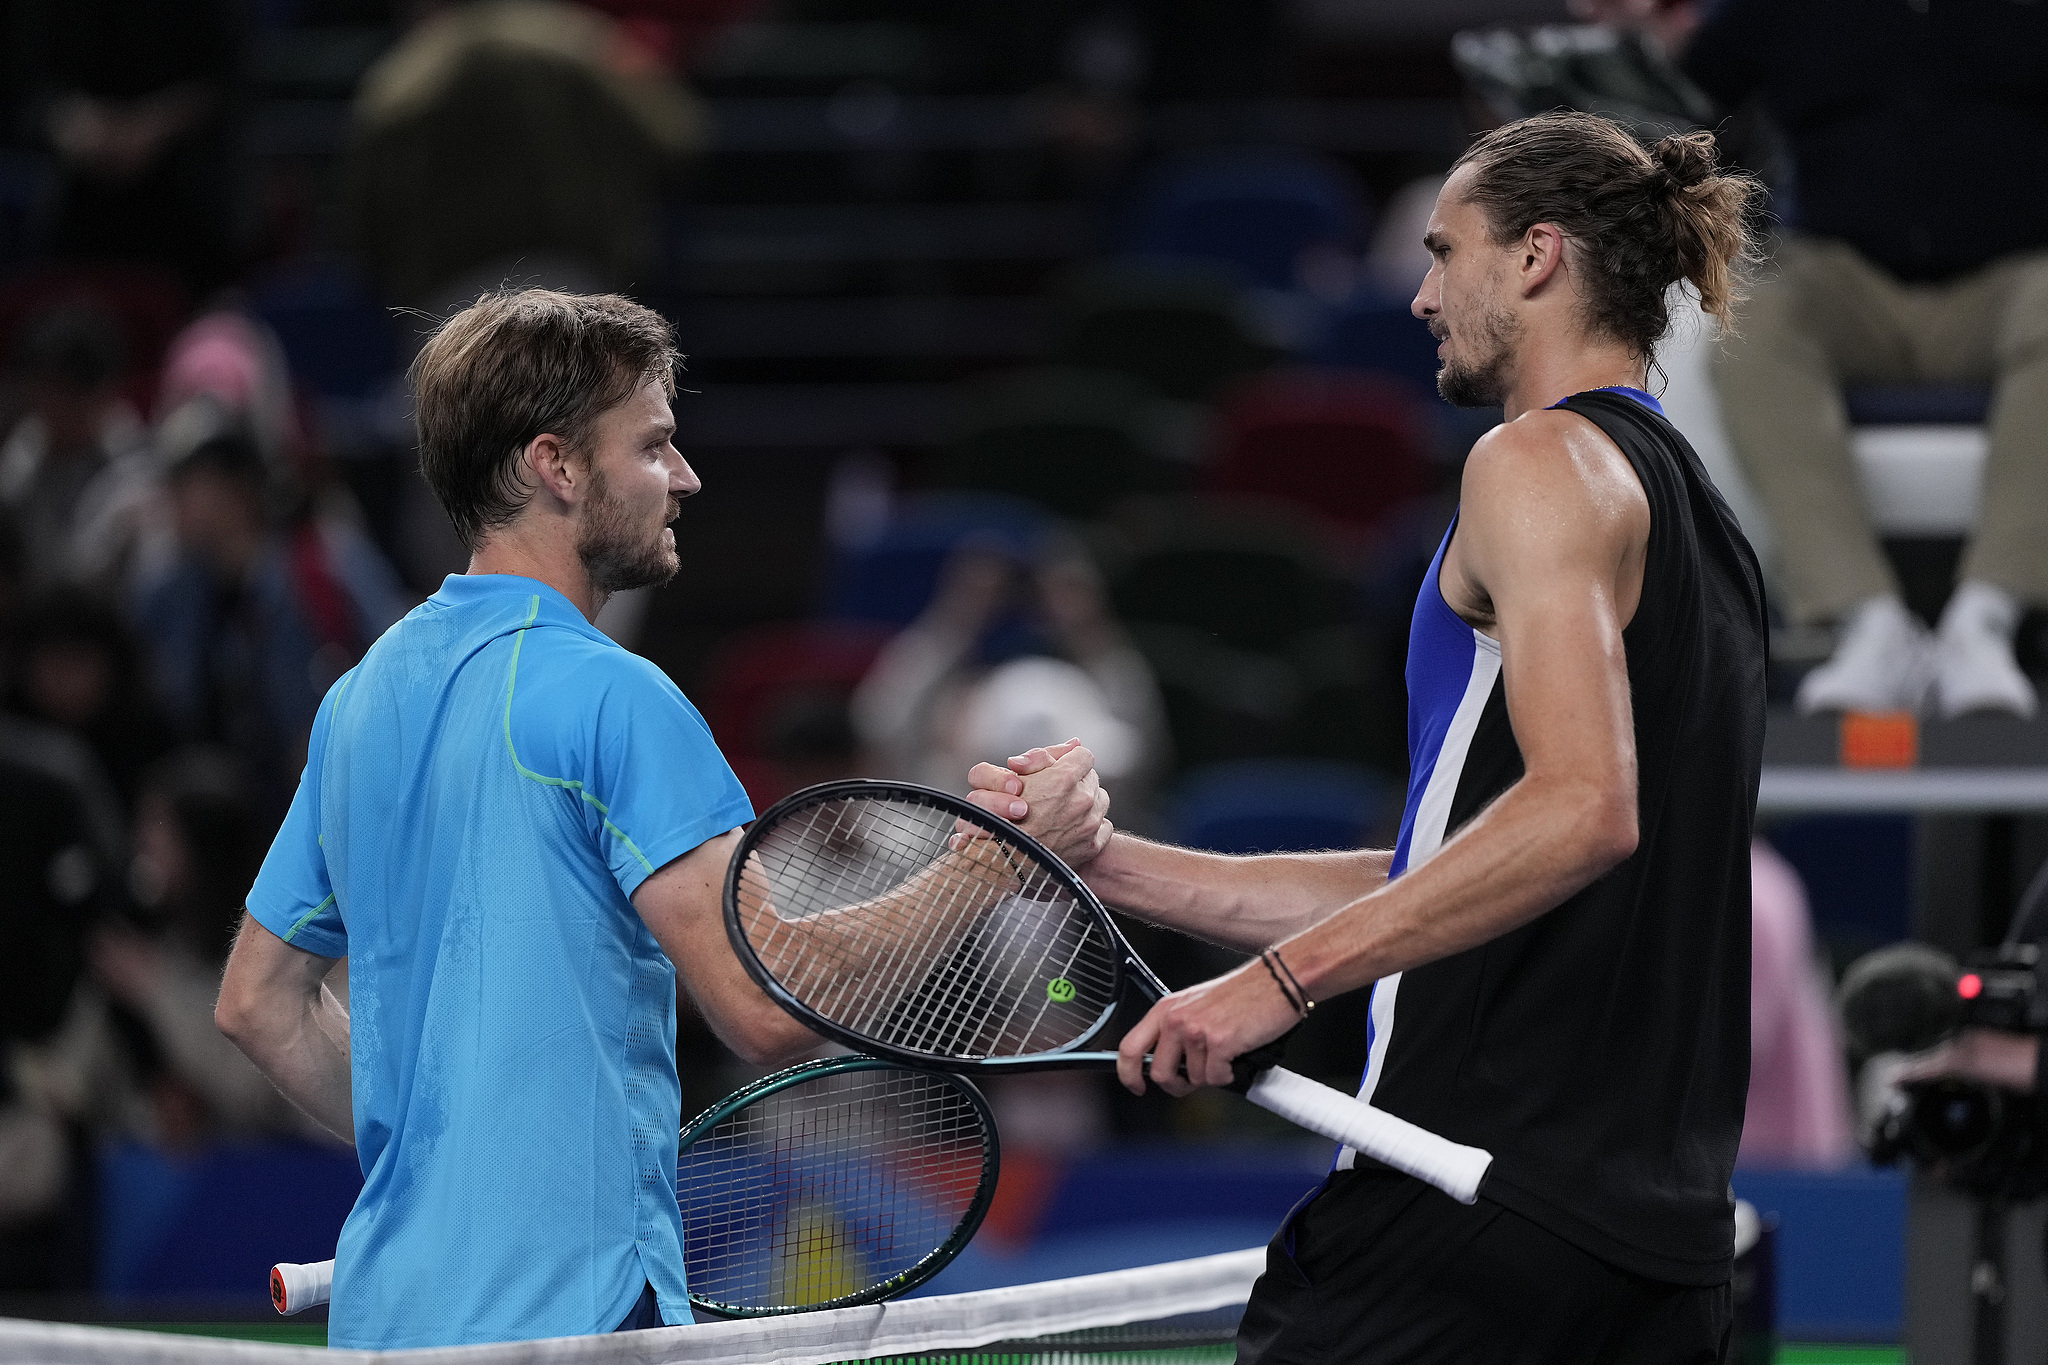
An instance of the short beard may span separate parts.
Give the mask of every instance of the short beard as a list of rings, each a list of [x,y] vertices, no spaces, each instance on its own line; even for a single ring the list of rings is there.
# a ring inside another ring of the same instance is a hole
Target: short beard
[[[1504,402],[1509,384],[1508,372],[1512,355],[1512,344],[1520,329],[1515,316],[1503,309],[1487,309],[1463,329],[1469,344],[1482,344],[1487,348],[1476,361],[1465,364],[1447,359],[1437,378],[1439,392],[1444,399],[1455,406],[1473,408],[1500,406]]]
[[[590,472],[589,499],[576,550],[594,589],[607,595],[644,587],[658,586],[671,580],[679,570],[679,557],[658,531],[650,540],[635,540],[625,509],[610,495],[608,484],[593,462]]]

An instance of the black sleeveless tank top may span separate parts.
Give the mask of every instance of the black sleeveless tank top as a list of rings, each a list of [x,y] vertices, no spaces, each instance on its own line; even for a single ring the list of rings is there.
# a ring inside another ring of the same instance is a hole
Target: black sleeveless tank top
[[[1557,405],[1597,424],[1631,462],[1648,500],[1651,523],[1640,603],[1624,634],[1638,761],[1639,845],[1631,856],[1547,914],[1478,948],[1407,971],[1375,986],[1365,1094],[1385,1110],[1495,1154],[1483,1194],[1610,1263],[1660,1281],[1705,1286],[1729,1277],[1733,1242],[1731,1179],[1749,1080],[1749,850],[1763,739],[1767,627],[1759,569],[1747,541],[1686,440],[1654,409],[1613,391],[1587,391]],[[1426,856],[1523,774],[1522,759],[1509,721],[1496,644],[1456,619],[1439,595],[1440,550],[1418,600],[1410,665],[1413,775],[1397,871]]]

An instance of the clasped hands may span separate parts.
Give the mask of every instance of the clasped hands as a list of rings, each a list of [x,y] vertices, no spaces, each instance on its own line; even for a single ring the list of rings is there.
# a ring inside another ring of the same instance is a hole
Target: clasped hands
[[[1182,1096],[1201,1086],[1228,1086],[1233,1082],[1231,1060],[1284,1035],[1298,1023],[1297,1012],[1256,958],[1219,978],[1167,995],[1121,1041],[1117,1071],[1121,1083],[1134,1094],[1143,1094],[1148,1078],[1169,1094]],[[1094,770],[1094,757],[1078,739],[1013,756],[1003,765],[983,762],[971,769],[969,801],[1025,830],[1080,873],[1116,860],[1111,852],[1115,829],[1107,817],[1110,801]]]

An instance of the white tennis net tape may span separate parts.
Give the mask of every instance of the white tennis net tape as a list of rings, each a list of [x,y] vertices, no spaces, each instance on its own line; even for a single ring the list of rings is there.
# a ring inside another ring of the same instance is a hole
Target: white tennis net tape
[[[730,1321],[628,1333],[475,1346],[372,1352],[281,1346],[97,1327],[0,1319],[0,1360],[10,1365],[336,1365],[371,1360],[387,1365],[823,1365],[829,1362],[969,1348],[1003,1340],[1140,1322],[1244,1303],[1265,1262],[1263,1247],[1167,1264],[1018,1286],[774,1318]]]

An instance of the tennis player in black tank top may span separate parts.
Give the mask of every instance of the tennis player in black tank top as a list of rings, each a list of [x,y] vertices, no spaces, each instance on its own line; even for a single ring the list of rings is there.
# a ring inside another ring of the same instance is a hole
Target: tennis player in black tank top
[[[1748,1081],[1749,848],[1763,731],[1765,612],[1754,555],[1690,449],[1645,393],[1670,284],[1688,280],[1708,310],[1727,316],[1754,183],[1716,169],[1710,134],[1666,138],[1651,149],[1595,116],[1552,114],[1496,129],[1463,156],[1441,193],[1425,239],[1435,261],[1413,307],[1442,342],[1439,386],[1452,402],[1503,405],[1506,421],[1476,444],[1464,471],[1459,513],[1418,600],[1409,656],[1411,771],[1408,805],[1397,849],[1232,858],[1159,846],[1111,830],[1086,748],[1062,745],[973,770],[978,801],[1032,830],[1076,864],[1105,900],[1155,922],[1258,955],[1238,971],[1166,998],[1123,1040],[1121,1079],[1142,1089],[1141,1057],[1172,1093],[1229,1081],[1230,1059],[1284,1034],[1315,999],[1373,989],[1364,1093],[1385,1110],[1495,1155],[1475,1205],[1350,1154],[1277,1234],[1239,1335],[1241,1363],[1716,1363],[1729,1351],[1733,1168]]]

